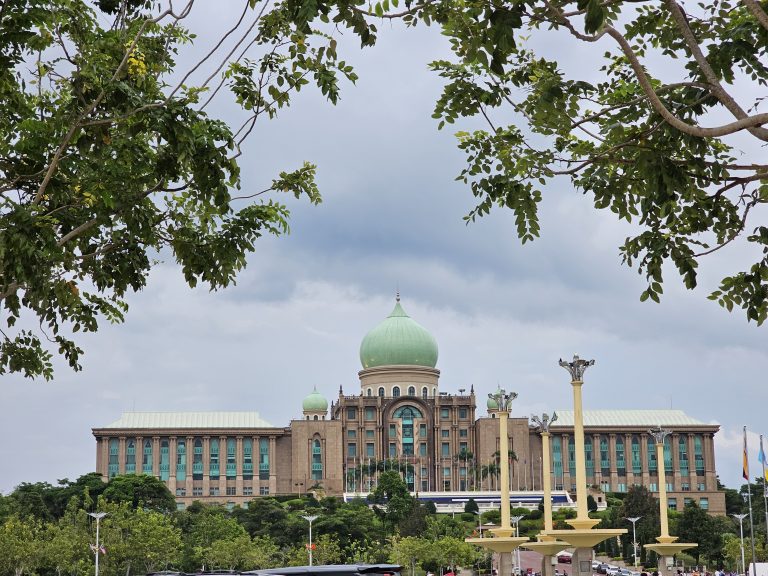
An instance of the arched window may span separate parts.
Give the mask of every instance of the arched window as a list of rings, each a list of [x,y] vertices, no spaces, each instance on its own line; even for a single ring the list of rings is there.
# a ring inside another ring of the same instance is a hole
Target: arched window
[[[169,442],[167,438],[161,439],[160,458],[160,479],[166,482],[169,478],[170,472],[170,453]]]
[[[235,438],[228,438],[226,445],[227,454],[226,471],[226,476],[229,478],[235,478],[237,474],[236,459],[236,442]]]
[[[181,481],[185,480],[186,476],[186,443],[184,439],[177,439],[176,464],[176,477],[177,481]]]
[[[635,434],[632,437],[631,444],[632,462],[632,466],[633,474],[642,474],[641,449],[639,436]]]
[[[323,476],[322,449],[321,443],[319,439],[315,439],[313,442],[312,451],[312,480],[322,480]]]
[[[432,396],[435,397],[437,396],[437,391],[436,387],[433,387],[432,392]]]
[[[203,447],[201,438],[198,437],[194,439],[193,466],[192,474],[194,480],[202,480],[203,470]]]
[[[416,390],[414,386],[410,386],[408,389],[408,395],[411,396],[415,396],[416,394]]]
[[[400,388],[397,386],[393,386],[392,391],[392,395],[395,399],[396,398],[400,396]]]
[[[111,438],[109,441],[109,451],[108,474],[108,478],[113,478],[119,474],[119,442],[117,438]]]
[[[145,440],[143,450],[142,470],[144,474],[153,474],[153,452],[152,454],[153,446],[151,440]]]
[[[317,421],[318,419],[318,415],[314,415],[314,420]]]
[[[373,389],[369,388],[367,390],[367,396],[370,397],[372,396],[372,390]]]
[[[617,436],[616,439],[616,455],[615,453],[617,471],[620,476],[624,476],[626,473],[626,459],[624,442],[624,438],[621,436]]]
[[[243,456],[242,472],[244,479],[253,479],[253,442],[251,438],[244,438],[242,442]]]
[[[125,474],[135,474],[136,470],[136,444],[134,438],[128,438],[126,442],[126,453],[125,470]]]
[[[220,475],[219,445],[219,440],[214,438],[210,440],[210,450],[209,465],[210,469],[209,474],[210,478],[218,479]]]
[[[379,387],[378,390],[378,396],[380,397],[384,397],[385,395],[385,390],[383,387]]]
[[[680,470],[681,476],[689,476],[689,470],[688,449],[687,438],[681,435],[679,438],[678,447],[678,455],[680,466]]]
[[[427,399],[428,395],[428,389],[427,387],[423,387],[422,390],[422,398]]]

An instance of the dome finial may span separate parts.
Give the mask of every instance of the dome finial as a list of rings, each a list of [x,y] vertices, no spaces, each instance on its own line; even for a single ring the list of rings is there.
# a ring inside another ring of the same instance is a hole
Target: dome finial
[[[399,285],[399,281],[396,286],[396,302],[399,303],[400,301],[400,296]]]

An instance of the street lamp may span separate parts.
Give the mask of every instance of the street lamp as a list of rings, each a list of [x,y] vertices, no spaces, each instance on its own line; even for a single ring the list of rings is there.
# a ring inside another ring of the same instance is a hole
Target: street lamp
[[[748,514],[731,514],[734,518],[738,519],[740,527],[740,546],[741,554],[742,570],[742,574],[746,575],[745,560],[744,547],[743,524],[743,520]]]
[[[510,521],[514,524],[515,530],[515,536],[519,538],[519,522],[526,516],[522,515],[510,516]],[[520,552],[519,547],[516,550],[516,560],[518,569],[520,574],[522,574],[522,571],[520,559]]]
[[[631,522],[633,527],[633,548],[634,566],[638,568],[637,540],[636,542],[636,522],[642,518],[640,517],[626,517],[625,519]]]
[[[100,520],[108,514],[105,512],[92,512],[87,514],[96,520],[96,542],[94,551],[95,555],[95,576],[99,576],[99,557],[100,551],[99,536],[99,532]]]
[[[312,537],[312,522],[319,516],[313,515],[303,515],[302,518],[309,522],[309,543],[308,547],[309,555],[309,566],[313,566],[313,551],[312,546],[313,548]]]

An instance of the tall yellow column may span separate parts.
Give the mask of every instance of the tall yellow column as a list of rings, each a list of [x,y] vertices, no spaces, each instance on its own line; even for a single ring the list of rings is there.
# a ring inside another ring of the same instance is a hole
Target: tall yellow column
[[[571,382],[573,391],[574,407],[574,446],[576,455],[575,462],[576,474],[577,518],[566,522],[577,529],[589,529],[599,523],[599,519],[591,519],[588,514],[587,497],[586,465],[585,460],[585,446],[583,418],[582,387],[584,382],[580,379],[575,379]]]
[[[509,413],[505,410],[498,411],[500,435],[500,473],[501,491],[500,495],[501,507],[501,528],[511,528],[510,519],[510,514],[509,475],[509,460],[508,421]]]

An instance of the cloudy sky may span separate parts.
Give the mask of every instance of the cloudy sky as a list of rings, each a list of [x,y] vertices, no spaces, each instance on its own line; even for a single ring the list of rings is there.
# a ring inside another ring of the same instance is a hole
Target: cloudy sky
[[[447,55],[445,40],[434,30],[406,31],[384,24],[377,48],[360,53],[348,37],[340,39],[360,77],[357,86],[344,85],[341,103],[334,108],[311,90],[302,93],[291,109],[257,128],[242,159],[246,190],[259,190],[281,170],[297,168],[305,159],[317,163],[323,203],[317,207],[287,199],[292,211],[291,236],[260,241],[236,287],[215,293],[187,288],[171,258],[156,267],[147,290],[131,297],[127,322],[81,338],[86,354],[83,372],[75,373],[60,365],[53,383],[5,377],[0,393],[4,416],[0,421],[0,491],[7,492],[20,482],[74,478],[95,468],[95,443],[90,429],[115,421],[123,411],[254,410],[278,427],[300,416],[301,400],[314,386],[332,400],[341,385],[346,393],[358,392],[359,346],[364,334],[390,313],[398,287],[407,313],[433,333],[440,347],[441,390],[454,393],[473,384],[481,399],[498,385],[519,392],[512,414],[523,415],[571,407],[569,378],[556,361],[576,352],[597,362],[586,374],[585,409],[680,409],[701,421],[721,424],[715,441],[720,479],[731,488],[741,485],[741,426],[748,426],[752,475],[758,475],[757,435],[767,431],[765,413],[768,400],[763,369],[767,364],[764,330],[748,324],[739,313],[730,315],[704,298],[721,276],[747,260],[739,246],[702,264],[701,289],[684,291],[670,269],[661,305],[638,302],[644,283],[634,270],[621,266],[618,246],[630,231],[562,181],[547,187],[541,207],[542,239],[522,247],[516,237],[513,214],[501,210],[468,227],[461,219],[473,206],[470,190],[454,180],[463,164],[451,129],[439,132],[431,110],[441,88],[440,79],[427,71],[427,62]],[[233,16],[218,2],[214,13],[200,14],[194,23],[202,44]],[[563,50],[572,62],[584,57],[576,46]],[[219,112],[230,119],[232,112],[223,105]]]

